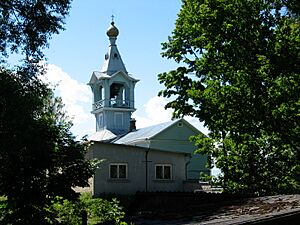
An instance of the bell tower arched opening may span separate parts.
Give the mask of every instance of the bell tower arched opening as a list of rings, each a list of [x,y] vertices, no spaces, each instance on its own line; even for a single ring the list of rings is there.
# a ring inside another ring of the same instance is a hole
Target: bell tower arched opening
[[[128,95],[129,89],[126,84],[122,83],[112,83],[110,87],[110,98],[111,106],[114,107],[129,107],[129,93]]]

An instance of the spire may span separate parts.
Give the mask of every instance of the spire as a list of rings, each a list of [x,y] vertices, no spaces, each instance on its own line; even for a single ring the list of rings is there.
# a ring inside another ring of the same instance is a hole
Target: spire
[[[116,43],[117,36],[119,35],[119,31],[117,27],[115,25],[113,20],[115,16],[112,16],[112,21],[110,27],[108,28],[106,33],[109,38],[110,44],[109,48],[108,53],[105,54],[105,60],[100,71],[102,73],[106,73],[107,75],[111,75],[119,71],[124,71],[127,75],[127,71],[123,62],[121,58],[121,56],[118,50]]]

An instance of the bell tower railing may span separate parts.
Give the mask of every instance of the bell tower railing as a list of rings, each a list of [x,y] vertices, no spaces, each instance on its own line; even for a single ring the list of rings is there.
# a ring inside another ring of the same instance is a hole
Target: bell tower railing
[[[109,106],[107,107],[116,108],[130,108],[130,102],[127,100],[110,99],[109,102]],[[105,100],[103,99],[101,100],[100,100],[96,102],[94,102],[92,108],[93,110],[97,110],[101,108],[105,107]]]

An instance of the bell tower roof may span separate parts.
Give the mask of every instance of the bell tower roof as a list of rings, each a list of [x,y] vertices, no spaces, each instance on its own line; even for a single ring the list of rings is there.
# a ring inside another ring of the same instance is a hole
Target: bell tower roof
[[[128,73],[122,59],[117,47],[116,42],[117,36],[119,35],[119,31],[117,27],[115,26],[114,22],[111,22],[111,24],[106,33],[109,38],[110,43],[108,51],[105,55],[105,59],[103,64],[100,70],[100,72],[108,75],[111,75],[119,71],[121,71],[127,74],[129,74]]]

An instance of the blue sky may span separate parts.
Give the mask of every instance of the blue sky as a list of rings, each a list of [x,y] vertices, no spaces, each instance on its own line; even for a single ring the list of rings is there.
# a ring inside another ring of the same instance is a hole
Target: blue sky
[[[86,85],[93,71],[99,70],[104,60],[104,56],[108,49],[109,43],[106,31],[110,24],[112,13],[114,17],[114,21],[119,30],[117,45],[128,72],[140,80],[136,86],[135,92],[136,96],[135,103],[137,110],[133,115],[137,120],[137,128],[164,122],[171,119],[171,111],[163,108],[167,100],[157,97],[158,91],[164,88],[157,80],[157,74],[176,68],[176,63],[161,57],[161,43],[167,40],[175,26],[176,18],[181,6],[181,0],[112,0],[108,1],[100,0],[74,0],[69,15],[66,20],[66,30],[55,36],[50,40],[50,47],[45,52],[49,64],[48,81],[57,84],[56,93],[62,97],[69,115],[74,118],[74,126],[72,130],[78,137],[95,132],[95,119],[90,113],[92,101],[91,89]],[[202,131],[207,132],[197,121],[197,119],[187,118],[195,126]]]

